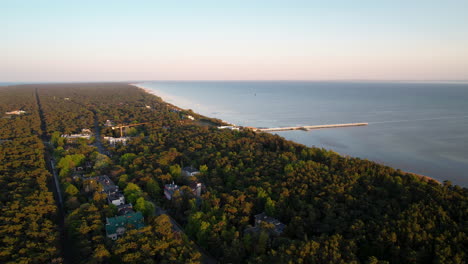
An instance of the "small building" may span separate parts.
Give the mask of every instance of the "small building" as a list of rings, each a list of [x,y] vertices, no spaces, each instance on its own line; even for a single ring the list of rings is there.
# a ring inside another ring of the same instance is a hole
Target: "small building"
[[[165,184],[164,190],[164,194],[166,198],[166,199],[171,200],[173,196],[173,195],[176,191],[180,189],[181,188],[177,185],[173,183],[171,184]]]
[[[113,127],[114,125],[114,123],[110,120],[106,120],[105,124],[104,125],[104,126],[109,127]]]
[[[191,120],[192,120],[192,121],[196,119],[192,116],[191,115],[187,115],[186,117]]]
[[[200,173],[199,171],[191,166],[189,167],[184,167],[181,171],[181,175],[187,177],[195,176],[196,175]]]
[[[96,179],[103,187],[102,192],[104,192],[108,194],[117,193],[119,190],[118,186],[114,184],[114,183],[107,175],[104,175],[96,177]]]
[[[117,215],[121,216],[124,215],[132,213],[134,213],[132,204],[130,203],[128,204],[122,204],[117,206]]]
[[[84,128],[83,130],[82,128],[81,134],[86,135],[92,135],[92,131],[90,129],[86,128]]]
[[[122,137],[118,138],[110,137],[104,137],[104,140],[108,141],[111,146],[115,146],[117,144],[121,144],[125,146],[128,141],[131,138],[129,137]]]
[[[124,234],[126,230],[131,229],[139,229],[144,227],[144,220],[143,216],[141,212],[135,212],[119,216],[112,217],[110,218],[106,218],[106,227],[105,225],[106,232],[106,236],[112,240],[116,240],[120,236]]]
[[[64,138],[68,141],[71,142],[77,141],[76,140],[81,138],[89,140],[91,137],[91,135],[89,134],[67,134],[69,135],[64,134],[60,136]]]
[[[99,190],[96,190],[103,193],[105,193],[108,195],[115,193],[117,193],[119,190],[118,186],[114,184],[112,180],[106,175],[101,175],[103,176],[99,176],[93,177],[88,179],[88,181],[92,182],[94,181],[100,184],[103,187]],[[86,192],[89,192],[90,190],[85,189]]]
[[[189,186],[191,189],[194,195],[198,198],[201,196],[202,188],[203,188],[203,184],[199,182],[194,181],[190,183]]]
[[[123,194],[119,192],[115,192],[115,193],[108,194],[107,199],[109,204],[113,204],[117,206],[124,205],[125,203],[125,198]]]
[[[16,110],[9,112],[5,112],[6,115],[21,115],[26,113],[26,111],[20,110]]]
[[[239,131],[240,129],[239,127],[235,126],[219,126],[218,129],[223,129],[234,130]]]
[[[267,223],[273,225],[273,230],[272,228],[271,232],[276,235],[280,235],[284,230],[286,226],[286,225],[282,223],[278,220],[272,217],[267,216],[265,212],[263,212],[263,213],[255,215],[255,228],[259,229],[262,227],[262,223]]]

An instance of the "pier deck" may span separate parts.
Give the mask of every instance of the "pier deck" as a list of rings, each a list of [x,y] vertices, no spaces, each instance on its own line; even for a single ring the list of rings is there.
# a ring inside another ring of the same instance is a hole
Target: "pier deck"
[[[366,126],[369,124],[367,123],[347,123],[345,124],[338,124],[322,125],[306,126],[288,127],[268,128],[256,128],[255,131],[260,132],[275,132],[279,131],[298,130],[303,130],[307,131],[317,129],[331,128],[346,127],[362,126]]]

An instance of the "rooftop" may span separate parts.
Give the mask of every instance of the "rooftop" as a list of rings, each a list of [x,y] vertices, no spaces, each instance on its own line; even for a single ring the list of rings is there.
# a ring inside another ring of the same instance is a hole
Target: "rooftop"
[[[198,170],[191,166],[189,167],[184,167],[182,170],[189,173],[199,172]]]
[[[128,226],[132,228],[138,229],[144,227],[144,220],[143,216],[141,212],[135,212],[133,213],[129,213],[125,215],[112,217],[106,219],[106,233],[109,234],[115,234],[117,230],[117,228],[122,227],[126,227]]]
[[[274,225],[274,231],[279,234],[282,233],[286,226],[286,225],[282,223],[278,220],[277,219],[266,215],[267,214],[263,212],[263,213],[255,215],[255,217],[256,227],[258,222],[266,222]]]

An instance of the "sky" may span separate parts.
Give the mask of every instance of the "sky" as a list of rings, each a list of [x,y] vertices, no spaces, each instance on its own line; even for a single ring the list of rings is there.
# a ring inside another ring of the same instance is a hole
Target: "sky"
[[[0,0],[0,82],[175,80],[422,80],[468,80],[468,1],[464,0],[385,0],[275,1],[251,0],[221,1],[192,0],[180,1],[102,0],[98,1]]]

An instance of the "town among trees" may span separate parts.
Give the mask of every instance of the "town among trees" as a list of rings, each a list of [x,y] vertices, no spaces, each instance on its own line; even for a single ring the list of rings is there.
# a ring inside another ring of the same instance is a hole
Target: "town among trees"
[[[306,147],[271,134],[255,132],[249,129],[219,129],[223,122],[165,103],[161,99],[131,85],[115,83],[101,84],[42,84],[0,88],[0,113],[6,117],[0,118],[0,211],[0,262],[7,263],[162,263],[465,263],[467,248],[467,189],[447,182],[441,183],[362,159],[342,156],[330,150]],[[62,204],[56,191],[52,172],[56,173],[62,196]],[[17,114],[2,114],[14,110],[25,111]]]

